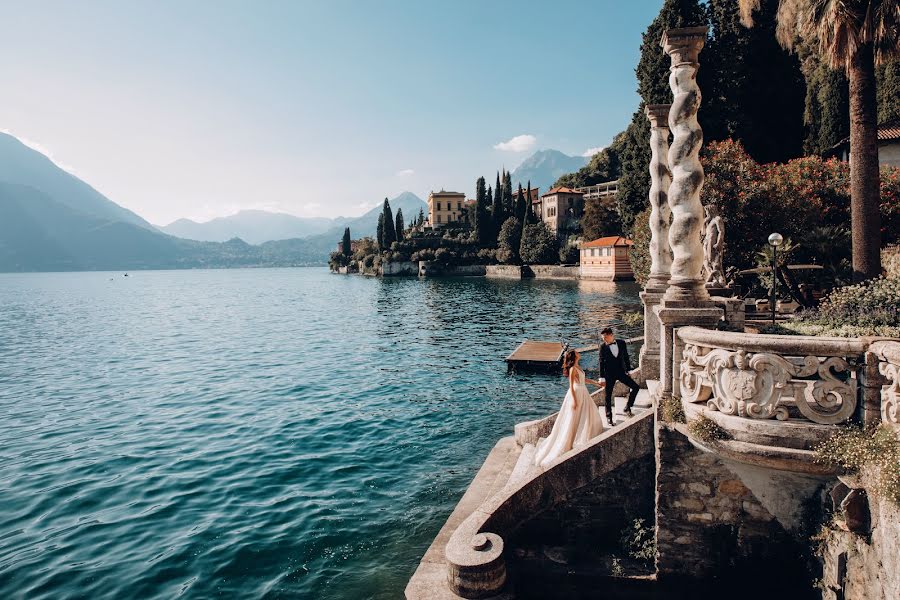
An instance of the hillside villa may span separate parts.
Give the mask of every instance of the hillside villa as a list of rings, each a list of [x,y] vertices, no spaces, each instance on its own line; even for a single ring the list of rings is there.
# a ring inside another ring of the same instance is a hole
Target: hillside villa
[[[583,193],[567,187],[554,187],[541,197],[541,220],[559,237],[564,237],[567,233],[575,230],[583,213],[584,205]]]
[[[612,281],[633,280],[634,276],[628,256],[629,250],[633,243],[630,239],[619,236],[609,236],[581,244],[580,249],[580,269],[579,276],[583,279],[595,279]]]
[[[428,210],[428,224],[433,228],[438,228],[451,223],[457,223],[463,220],[464,216],[464,208],[466,201],[465,193],[462,193],[442,190],[438,192],[431,191],[427,200]]]

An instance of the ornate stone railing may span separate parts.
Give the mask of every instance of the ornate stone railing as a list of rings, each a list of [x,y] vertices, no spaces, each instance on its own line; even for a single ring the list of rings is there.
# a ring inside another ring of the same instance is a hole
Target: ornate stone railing
[[[803,420],[826,425],[842,423],[854,416],[860,403],[860,377],[865,365],[866,342],[860,339],[735,333],[691,327],[678,328],[678,335],[685,345],[680,371],[680,388],[683,401],[691,403],[705,403],[710,410],[751,419]]]
[[[882,341],[874,341],[869,348],[869,353],[873,358],[872,364],[877,361],[878,372],[884,379],[880,394],[881,399],[880,406],[880,418],[882,422],[894,427],[900,434],[900,341]]]

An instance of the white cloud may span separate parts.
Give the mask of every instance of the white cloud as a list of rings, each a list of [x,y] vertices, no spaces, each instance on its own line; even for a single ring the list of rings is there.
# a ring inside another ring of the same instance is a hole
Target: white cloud
[[[412,175],[416,172],[412,169],[404,169],[397,172],[395,176],[402,177],[407,177]]]
[[[602,151],[606,147],[595,147],[591,148],[588,148],[581,156],[590,158],[591,157],[596,154]]]
[[[515,152],[523,152],[528,150],[535,146],[537,139],[535,136],[528,134],[523,134],[514,137],[507,141],[499,143],[493,146],[495,150]]]

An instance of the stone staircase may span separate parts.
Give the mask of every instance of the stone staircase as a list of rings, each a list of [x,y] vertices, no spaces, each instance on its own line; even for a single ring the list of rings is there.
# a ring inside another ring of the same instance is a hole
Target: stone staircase
[[[613,425],[585,446],[572,450],[544,468],[533,464],[537,441],[548,434],[557,415],[516,425],[514,436],[501,439],[493,449],[461,500],[426,553],[406,589],[406,599],[457,599],[461,597],[452,587],[470,597],[479,597],[479,591],[467,587],[473,579],[483,583],[486,588],[501,586],[505,576],[502,537],[523,521],[565,500],[568,495],[629,461],[653,451],[651,390],[641,389],[633,409],[635,417],[627,418],[622,414],[627,399],[617,397]],[[592,395],[598,406],[602,404],[601,392]],[[507,597],[495,594],[494,599]]]

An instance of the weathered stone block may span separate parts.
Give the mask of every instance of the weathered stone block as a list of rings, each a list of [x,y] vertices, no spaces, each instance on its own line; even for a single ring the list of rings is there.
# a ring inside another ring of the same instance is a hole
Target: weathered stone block
[[[740,481],[735,479],[730,479],[720,482],[717,488],[718,493],[736,497],[743,496],[749,493],[749,489]]]

